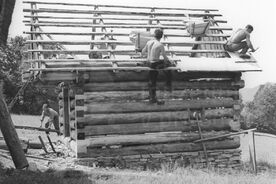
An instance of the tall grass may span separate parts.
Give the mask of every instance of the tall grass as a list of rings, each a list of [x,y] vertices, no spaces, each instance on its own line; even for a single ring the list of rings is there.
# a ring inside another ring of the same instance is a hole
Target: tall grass
[[[39,183],[44,184],[69,184],[73,183],[84,184],[150,184],[276,184],[276,175],[270,172],[266,172],[256,175],[243,171],[233,171],[229,170],[228,172],[204,170],[197,170],[189,168],[179,168],[171,172],[167,172],[162,170],[157,172],[145,171],[138,173],[133,172],[135,171],[130,171],[110,169],[106,174],[102,173],[98,175],[95,169],[88,172],[78,171],[73,171],[71,170],[67,171],[52,172],[37,173],[29,171],[18,171],[8,172],[6,170],[4,176],[1,169],[0,172],[0,183],[11,184],[34,184]]]
[[[149,184],[153,183],[168,184],[223,184],[274,184],[276,181],[276,177],[271,173],[267,172],[260,174],[256,176],[247,172],[241,171],[233,171],[225,172],[201,170],[187,169],[179,168],[174,171],[170,173],[166,172],[161,172],[154,174],[149,172],[148,176],[140,177],[142,176],[136,176],[126,177],[116,176],[109,179],[103,179],[96,182],[103,184],[129,184],[133,183],[138,184]]]

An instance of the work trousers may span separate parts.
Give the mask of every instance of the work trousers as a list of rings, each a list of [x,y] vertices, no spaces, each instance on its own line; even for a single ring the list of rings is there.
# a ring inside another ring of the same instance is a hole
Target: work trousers
[[[53,120],[49,119],[49,121],[45,123],[45,128],[50,128],[51,124],[52,123],[53,123],[55,130],[60,131],[59,123],[59,119],[58,116],[55,116]],[[47,135],[49,132],[46,131]]]
[[[249,48],[246,42],[247,41],[244,41],[240,43],[235,43],[227,42],[224,46],[225,50],[228,51],[233,52],[241,50],[240,54],[246,54],[246,52],[247,52]]]
[[[150,100],[155,100],[157,99],[156,94],[156,88],[157,78],[159,73],[158,69],[163,69],[171,65],[163,60],[159,60],[159,61],[153,63],[149,62],[148,64],[150,68],[155,69],[157,70],[150,70],[149,73],[149,80],[148,84],[149,90],[149,96]],[[166,86],[169,90],[170,92],[172,89],[172,74],[170,70],[163,70],[166,76]]]

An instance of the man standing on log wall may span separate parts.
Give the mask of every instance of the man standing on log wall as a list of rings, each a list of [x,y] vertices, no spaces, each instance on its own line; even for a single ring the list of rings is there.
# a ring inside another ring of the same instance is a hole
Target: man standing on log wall
[[[156,93],[156,85],[158,74],[158,69],[163,69],[167,67],[172,65],[165,53],[165,49],[163,44],[160,41],[163,36],[163,30],[159,29],[156,29],[154,33],[154,38],[156,38],[149,41],[148,41],[144,48],[142,50],[142,55],[146,53],[147,51],[147,60],[148,60],[147,64],[151,69],[155,69],[149,71],[149,101],[152,105],[154,103],[161,104],[159,105],[164,104],[164,101],[157,100]],[[171,71],[167,70],[168,71],[164,71],[166,75],[167,79],[165,80],[167,80],[166,84],[169,91],[173,90],[172,89],[172,84],[171,79],[172,81],[172,76]],[[164,57],[162,58],[164,59],[160,59],[160,56]]]

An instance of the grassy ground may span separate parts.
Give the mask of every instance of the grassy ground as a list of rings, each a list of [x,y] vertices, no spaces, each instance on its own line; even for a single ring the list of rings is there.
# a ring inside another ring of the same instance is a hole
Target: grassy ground
[[[40,125],[40,116],[21,115],[18,115],[14,114],[11,116],[14,124],[15,125],[28,126],[39,127]],[[32,142],[39,142],[38,136],[40,136],[44,139],[42,140],[47,140],[46,134],[44,132],[38,131],[29,130],[17,129],[17,132],[20,139],[30,140]],[[56,133],[50,133],[50,136],[53,141],[56,141],[57,139],[58,138]],[[45,118],[44,122],[47,122],[47,119]],[[0,133],[0,137],[2,137],[1,131]],[[44,124],[43,125],[44,127]]]
[[[181,183],[194,184],[219,184],[223,183],[228,184],[248,184],[272,184],[276,183],[276,138],[263,136],[266,134],[261,134],[262,136],[256,136],[256,147],[258,164],[265,168],[259,171],[260,172],[256,175],[249,172],[249,165],[245,164],[244,169],[238,171],[230,170],[196,170],[189,168],[177,168],[173,170],[169,170],[165,167],[160,171],[141,171],[141,172],[126,170],[120,170],[112,168],[91,168],[83,166],[72,165],[73,162],[66,160],[66,158],[58,158],[53,162],[49,162],[35,161],[38,167],[45,167],[46,172],[21,171],[9,169],[0,169],[0,184],[50,184],[67,184],[74,183],[93,184],[97,183],[102,184],[129,184],[133,183],[138,184],[148,184],[152,183],[169,184],[177,184]],[[30,116],[12,115],[13,122],[17,125],[40,126],[39,116]],[[20,138],[31,139],[29,140],[38,141],[37,136],[42,135],[46,141],[45,133],[36,131],[26,130],[18,130],[18,134]],[[249,159],[248,146],[249,136],[241,136],[242,160],[246,163]],[[57,134],[51,134],[51,136],[54,140]],[[4,158],[0,155],[0,164]],[[74,169],[69,171],[68,168]],[[43,153],[42,149],[40,153]]]
[[[251,174],[244,171],[230,171],[226,172],[198,170],[179,168],[171,172],[164,171],[154,172],[148,171],[138,172],[123,170],[110,169],[106,171],[99,172],[98,170],[94,169],[87,171],[66,170],[57,172],[49,171],[41,173],[42,172],[20,171],[0,171],[0,183],[3,184],[67,184],[75,183],[82,184],[183,184],[223,184],[275,184],[276,180],[275,173],[268,172],[260,173],[256,175]]]

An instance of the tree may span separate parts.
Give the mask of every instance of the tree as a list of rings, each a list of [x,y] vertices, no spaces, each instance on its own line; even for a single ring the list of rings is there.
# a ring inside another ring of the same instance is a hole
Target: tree
[[[9,103],[15,95],[17,91],[20,87],[22,84],[21,79],[21,75],[20,66],[21,66],[24,55],[23,51],[25,50],[26,46],[24,45],[25,41],[26,40],[22,37],[16,36],[18,37],[12,38],[10,39],[7,45],[2,44],[1,46],[0,44],[0,80],[4,80],[4,94],[7,101],[7,103]]]
[[[9,104],[16,95],[18,91],[23,85],[21,80],[22,66],[26,67],[26,63],[23,63],[23,60],[27,60],[28,56],[26,52],[24,52],[28,47],[26,43],[26,39],[21,36],[17,36],[17,37],[9,39],[7,45],[0,45],[0,78],[4,83],[3,89],[3,93],[5,97],[6,103]],[[30,83],[23,93],[20,96],[20,100],[17,100],[15,104],[12,109],[12,113],[16,113],[37,114],[41,113],[40,107],[49,99],[54,99],[53,95],[49,96],[48,94],[43,93],[43,90],[36,86],[32,83]]]
[[[272,133],[276,134],[276,84],[272,84],[268,83],[267,84],[260,86],[260,87],[254,97],[253,101],[245,104],[245,106],[242,112],[242,114],[244,117],[246,122],[249,127],[256,127],[260,131]]]

